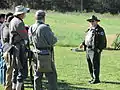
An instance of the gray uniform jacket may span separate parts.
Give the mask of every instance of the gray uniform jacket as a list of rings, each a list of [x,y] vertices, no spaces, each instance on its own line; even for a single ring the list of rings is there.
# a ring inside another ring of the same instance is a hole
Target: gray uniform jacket
[[[38,48],[44,48],[53,46],[57,41],[57,39],[54,35],[54,34],[51,30],[49,26],[50,25],[47,25],[39,21],[38,21],[30,27],[28,32],[30,41],[30,43],[33,43],[34,41],[36,48],[40,49]]]
[[[11,21],[9,25],[10,33],[10,39],[9,43],[12,44],[16,45],[15,46],[15,48],[13,52],[14,56],[13,67],[15,68],[22,69],[23,68],[23,64],[26,60],[25,55],[25,44],[24,40],[28,40],[28,34],[26,28],[25,30],[25,26],[23,20],[15,16]]]
[[[28,40],[28,36],[27,31],[25,28],[25,26],[23,20],[19,19],[21,18],[15,17],[11,20],[10,25],[10,43],[16,43],[21,41],[22,40]]]
[[[2,23],[0,21],[0,40],[1,38],[1,33],[2,27]]]
[[[1,34],[1,40],[3,46],[5,42],[6,44],[6,42],[9,43],[9,22],[4,22],[2,27]]]

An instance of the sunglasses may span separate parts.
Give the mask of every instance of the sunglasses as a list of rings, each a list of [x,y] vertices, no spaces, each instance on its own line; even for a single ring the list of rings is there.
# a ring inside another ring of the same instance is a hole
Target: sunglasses
[[[94,22],[94,20],[90,21],[88,22]]]

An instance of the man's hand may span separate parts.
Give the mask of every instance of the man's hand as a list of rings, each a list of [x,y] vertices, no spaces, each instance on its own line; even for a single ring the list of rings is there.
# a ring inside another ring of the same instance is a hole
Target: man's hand
[[[99,49],[97,49],[97,52],[100,53],[102,51]]]
[[[25,45],[27,45],[28,44],[28,40],[24,40]]]
[[[83,44],[80,44],[79,47],[82,48],[83,48]]]

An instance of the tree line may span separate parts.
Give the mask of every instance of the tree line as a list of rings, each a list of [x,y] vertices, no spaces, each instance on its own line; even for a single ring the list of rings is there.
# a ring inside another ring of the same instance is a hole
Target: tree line
[[[53,10],[63,12],[70,11],[70,12],[72,11],[81,12],[85,11],[83,12],[91,12],[93,11],[99,13],[104,13],[109,12],[113,14],[115,14],[119,13],[120,9],[120,0],[1,0],[0,3],[0,8],[5,9],[9,8],[13,8],[17,5],[23,4],[24,5],[29,7],[30,8],[34,9],[38,9]]]

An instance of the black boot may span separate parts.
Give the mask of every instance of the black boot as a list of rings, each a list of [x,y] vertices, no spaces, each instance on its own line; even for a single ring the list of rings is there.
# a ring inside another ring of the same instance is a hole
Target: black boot
[[[93,77],[92,79],[88,81],[90,83],[94,80]]]
[[[95,84],[100,83],[100,80],[98,79],[91,81],[90,84]]]
[[[92,79],[88,81],[90,83],[94,80],[93,73],[90,73]]]

